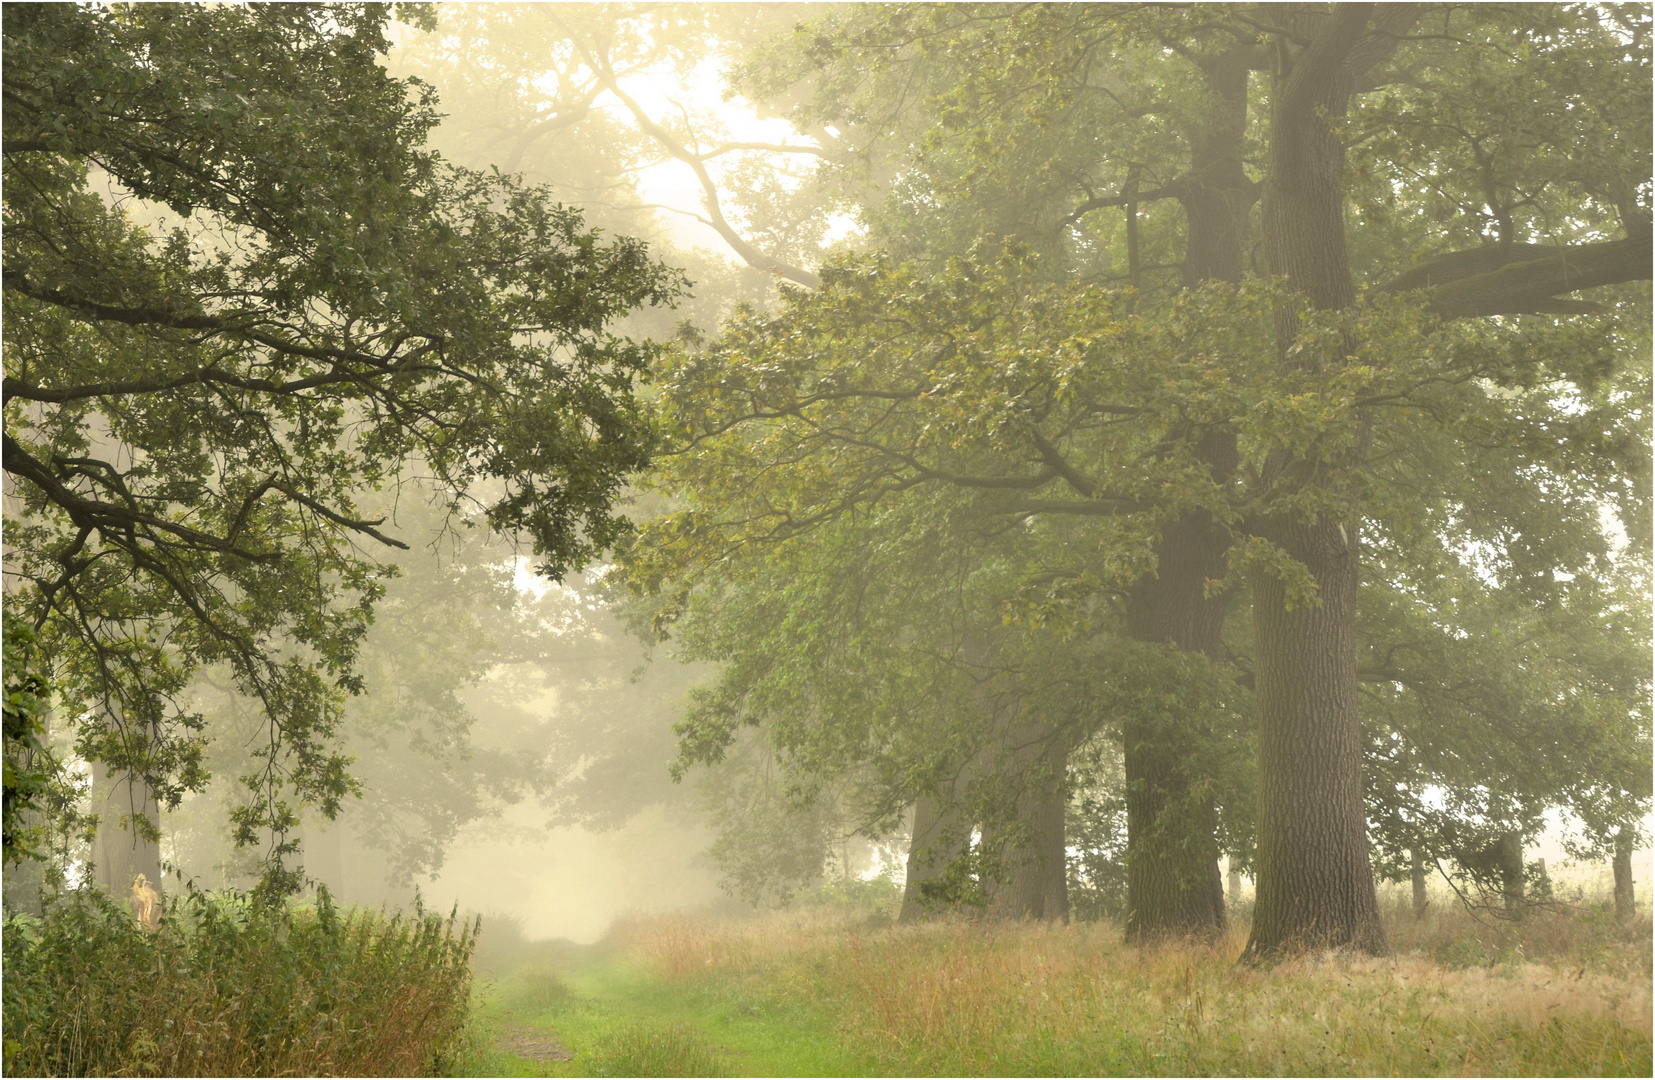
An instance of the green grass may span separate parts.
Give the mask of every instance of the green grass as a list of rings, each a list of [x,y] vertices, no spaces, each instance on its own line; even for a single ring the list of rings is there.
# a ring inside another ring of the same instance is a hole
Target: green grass
[[[1650,935],[1646,924],[1626,932],[1584,907],[1511,924],[1486,924],[1446,911],[1418,921],[1401,908],[1391,913],[1393,957],[1306,956],[1266,970],[1235,967],[1244,932],[1211,946],[1176,943],[1141,950],[1123,945],[1117,927],[955,924],[892,928],[853,911],[820,909],[736,922],[671,917],[623,923],[596,947],[510,943],[480,978],[476,1009],[481,1033],[526,1032],[560,1043],[573,1057],[555,1062],[484,1048],[469,1067],[488,1075],[1650,1075]]]
[[[481,1034],[544,1032],[573,1054],[571,1061],[544,1061],[498,1049],[484,1050],[468,1065],[475,1075],[530,1076],[692,1076],[725,1075],[819,1076],[856,1074],[871,1067],[845,1052],[825,1011],[797,1003],[783,1003],[739,980],[716,976],[690,981],[667,979],[611,941],[592,946],[526,946],[518,964],[504,958],[480,975],[474,1014]]]

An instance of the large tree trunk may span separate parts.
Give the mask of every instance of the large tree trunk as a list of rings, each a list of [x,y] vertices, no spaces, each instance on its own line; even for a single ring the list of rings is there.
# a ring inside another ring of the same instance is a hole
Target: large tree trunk
[[[1187,817],[1178,818],[1185,829],[1168,828],[1161,815],[1170,805],[1189,801],[1189,783],[1184,768],[1185,755],[1145,749],[1129,737],[1126,765],[1128,837],[1126,934],[1129,940],[1139,941],[1162,935],[1213,935],[1225,926],[1225,909],[1222,882],[1217,861],[1216,812],[1209,801]]]
[[[954,792],[950,791],[941,796],[923,794],[915,802],[912,836],[906,862],[904,893],[898,921],[904,923],[915,922],[955,909],[950,897],[937,895],[947,891],[946,877],[950,868],[969,849],[971,826]]]
[[[1614,843],[1613,862],[1615,915],[1618,923],[1625,925],[1635,921],[1636,909],[1632,868],[1632,857],[1634,845],[1634,834],[1632,828],[1622,825],[1616,835]]]
[[[1412,893],[1412,905],[1414,916],[1417,918],[1422,917],[1428,903],[1427,892],[1427,881],[1424,861],[1419,852],[1416,850],[1411,852],[1410,878]]]
[[[1314,603],[1290,595],[1281,577],[1265,572],[1255,578],[1254,609],[1261,782],[1256,908],[1246,955],[1255,959],[1287,949],[1352,946],[1379,954],[1387,949],[1368,854],[1363,798],[1356,667],[1357,525],[1320,512],[1308,520],[1291,510],[1258,521],[1258,532],[1307,569],[1317,591]],[[1279,67],[1273,85],[1270,142],[1261,213],[1268,268],[1318,309],[1345,309],[1356,299],[1344,237],[1343,192],[1344,147],[1335,126],[1345,115],[1357,75],[1381,57],[1365,34],[1375,5],[1349,4],[1318,12],[1283,11],[1308,43],[1298,48],[1278,38]],[[1290,491],[1300,484],[1327,484],[1339,465],[1318,461],[1316,469],[1278,453],[1264,467],[1266,486]],[[1299,325],[1290,305],[1278,312],[1278,338],[1284,367],[1343,362],[1342,356],[1324,358],[1289,352]]]
[[[1207,936],[1223,930],[1225,915],[1215,833],[1217,814],[1212,802],[1163,822],[1162,813],[1191,799],[1190,740],[1201,735],[1174,724],[1152,730],[1130,725],[1123,746],[1128,808],[1127,935],[1134,940],[1165,934]],[[1189,289],[1211,280],[1240,282],[1244,271],[1244,240],[1256,186],[1246,177],[1243,161],[1249,50],[1233,49],[1201,61],[1209,92],[1207,120],[1192,133],[1191,165],[1179,197],[1186,211],[1187,237],[1183,282]],[[1206,582],[1224,575],[1229,538],[1204,511],[1187,515],[1167,526],[1157,547],[1157,573],[1134,584],[1128,602],[1127,633],[1137,640],[1169,644],[1216,659],[1220,654],[1228,598],[1207,598]],[[1197,452],[1217,480],[1225,480],[1237,466],[1235,434],[1215,430],[1204,437]]]
[[[1261,790],[1258,830],[1256,900],[1249,956],[1300,947],[1353,946],[1377,953],[1386,949],[1366,838],[1355,670],[1356,553],[1331,522],[1286,525],[1274,539],[1310,568],[1318,588],[1319,604],[1289,604],[1284,583],[1271,574],[1257,576],[1254,597]]]
[[[1066,768],[1069,747],[1061,738],[1049,733],[1029,753],[1016,755],[1027,762],[1016,779],[1016,811],[1014,821],[993,853],[997,876],[984,883],[990,914],[1004,919],[1068,920],[1069,912],[1067,893],[1065,827],[1067,797]]]
[[[1137,720],[1124,725],[1123,741],[1128,827],[1127,892],[1127,935],[1132,941],[1160,935],[1212,935],[1224,928],[1225,915],[1216,836],[1217,812],[1209,797],[1194,807],[1189,766],[1197,740],[1212,735],[1175,718],[1149,725]],[[1205,582],[1222,576],[1229,539],[1205,513],[1188,515],[1165,529],[1159,545],[1159,576],[1138,582],[1128,597],[1127,631],[1138,640],[1166,643],[1216,659],[1220,653],[1226,602],[1204,596]],[[1234,436],[1214,432],[1202,445],[1203,456],[1221,471],[1235,468]]]
[[[1257,187],[1245,174],[1245,142],[1249,72],[1253,48],[1234,48],[1198,61],[1206,80],[1206,119],[1191,132],[1191,169],[1182,180],[1179,197],[1186,214],[1187,239],[1182,272],[1184,286],[1191,289],[1207,281],[1241,282],[1245,269],[1245,240],[1251,207],[1257,200]]]

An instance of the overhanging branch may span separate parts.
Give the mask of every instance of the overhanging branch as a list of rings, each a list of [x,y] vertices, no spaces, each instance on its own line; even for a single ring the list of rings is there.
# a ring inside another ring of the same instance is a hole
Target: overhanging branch
[[[1560,298],[1562,294],[1622,282],[1651,279],[1655,256],[1649,235],[1634,235],[1621,240],[1575,245],[1493,245],[1442,255],[1410,270],[1376,290],[1385,295],[1426,289],[1430,309],[1444,320],[1513,314],[1581,314],[1597,308],[1588,302]]]

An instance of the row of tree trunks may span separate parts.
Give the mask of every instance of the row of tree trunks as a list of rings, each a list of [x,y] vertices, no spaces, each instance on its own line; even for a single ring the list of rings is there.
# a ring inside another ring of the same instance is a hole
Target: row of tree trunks
[[[1196,779],[1189,774],[1193,731],[1176,720],[1166,728],[1129,727],[1122,742],[1128,785],[1128,933],[1134,940],[1164,934],[1210,936],[1225,927],[1225,910],[1216,839],[1216,806],[1190,807]],[[1206,81],[1208,107],[1190,132],[1191,162],[1178,194],[1188,219],[1183,281],[1190,288],[1215,280],[1239,283],[1243,278],[1248,217],[1258,188],[1246,175],[1244,158],[1249,72],[1255,50],[1250,46],[1222,51],[1199,61]],[[1137,640],[1167,644],[1216,659],[1220,654],[1228,600],[1204,595],[1207,582],[1222,576],[1230,537],[1205,513],[1195,512],[1169,523],[1157,547],[1157,572],[1137,582],[1130,591],[1126,632]],[[1004,845],[994,858],[1001,880],[990,885],[990,910],[1005,917],[1066,918],[1068,911],[1063,837],[1064,793],[1047,780],[1026,780],[1015,834],[1026,839]],[[923,910],[918,891],[941,872],[919,840],[940,812],[931,797],[916,803],[915,832],[920,874],[906,890],[902,918],[920,918]],[[1234,433],[1215,430],[1204,435],[1197,451],[1219,483],[1233,474],[1238,458]],[[1053,751],[1029,766],[1046,777],[1063,776]],[[1176,807],[1176,819],[1163,822],[1164,811]]]
[[[991,742],[962,765],[958,773],[936,789],[916,798],[900,922],[912,922],[958,911],[974,885],[986,911],[992,917],[1009,919],[1068,920],[1066,829],[1068,757],[1074,745],[1068,733],[1023,717],[1018,703],[994,703],[985,691],[982,703],[995,713]]]
[[[1133,723],[1122,733],[1128,814],[1127,935],[1132,941],[1163,935],[1213,936],[1226,926],[1223,892],[1217,861],[1216,808],[1210,801],[1192,808],[1191,740],[1200,735],[1178,717],[1168,726]],[[1182,283],[1190,289],[1209,281],[1241,282],[1244,271],[1245,236],[1256,189],[1244,168],[1249,70],[1252,48],[1232,48],[1200,61],[1207,89],[1205,117],[1191,131],[1191,163],[1179,194],[1188,224]],[[1224,576],[1229,537],[1205,512],[1194,512],[1169,523],[1157,546],[1157,571],[1131,587],[1127,609],[1127,633],[1136,640],[1167,644],[1217,660],[1221,653],[1228,598],[1206,596],[1206,583]],[[1238,465],[1235,433],[1215,430],[1202,436],[1197,453],[1216,481],[1225,483]],[[1168,808],[1176,808],[1173,819],[1162,820]]]

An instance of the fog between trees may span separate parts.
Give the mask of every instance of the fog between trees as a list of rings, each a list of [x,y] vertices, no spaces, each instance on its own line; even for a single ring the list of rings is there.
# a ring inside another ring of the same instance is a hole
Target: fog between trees
[[[1383,952],[1373,882],[1447,877],[1468,896],[1516,915],[1550,887],[1534,845],[1604,861],[1646,844],[1649,803],[1649,28],[1644,8],[1377,6],[1222,7],[440,5],[374,60],[380,13],[350,12],[355,54],[297,13],[7,13],[7,372],[7,617],[40,629],[61,754],[141,774],[159,813],[160,845],[109,842],[117,805],[88,849],[63,817],[50,839],[70,869],[92,854],[117,890],[141,864],[162,880],[329,889],[351,903],[427,899],[521,916],[532,934],[591,938],[624,909],[783,902],[828,880],[888,867],[907,877],[904,919],[957,909],[1013,918],[1119,917],[1132,937],[1217,931],[1230,917],[1222,864],[1257,880],[1251,951],[1331,944]],[[44,73],[72,46],[97,105],[67,104]],[[189,222],[171,247],[129,231],[149,220]],[[206,149],[184,169],[154,164],[182,137]],[[689,247],[675,219],[699,219],[708,248]],[[151,49],[154,78],[126,61],[138,42]],[[116,196],[84,195],[83,164]]]

